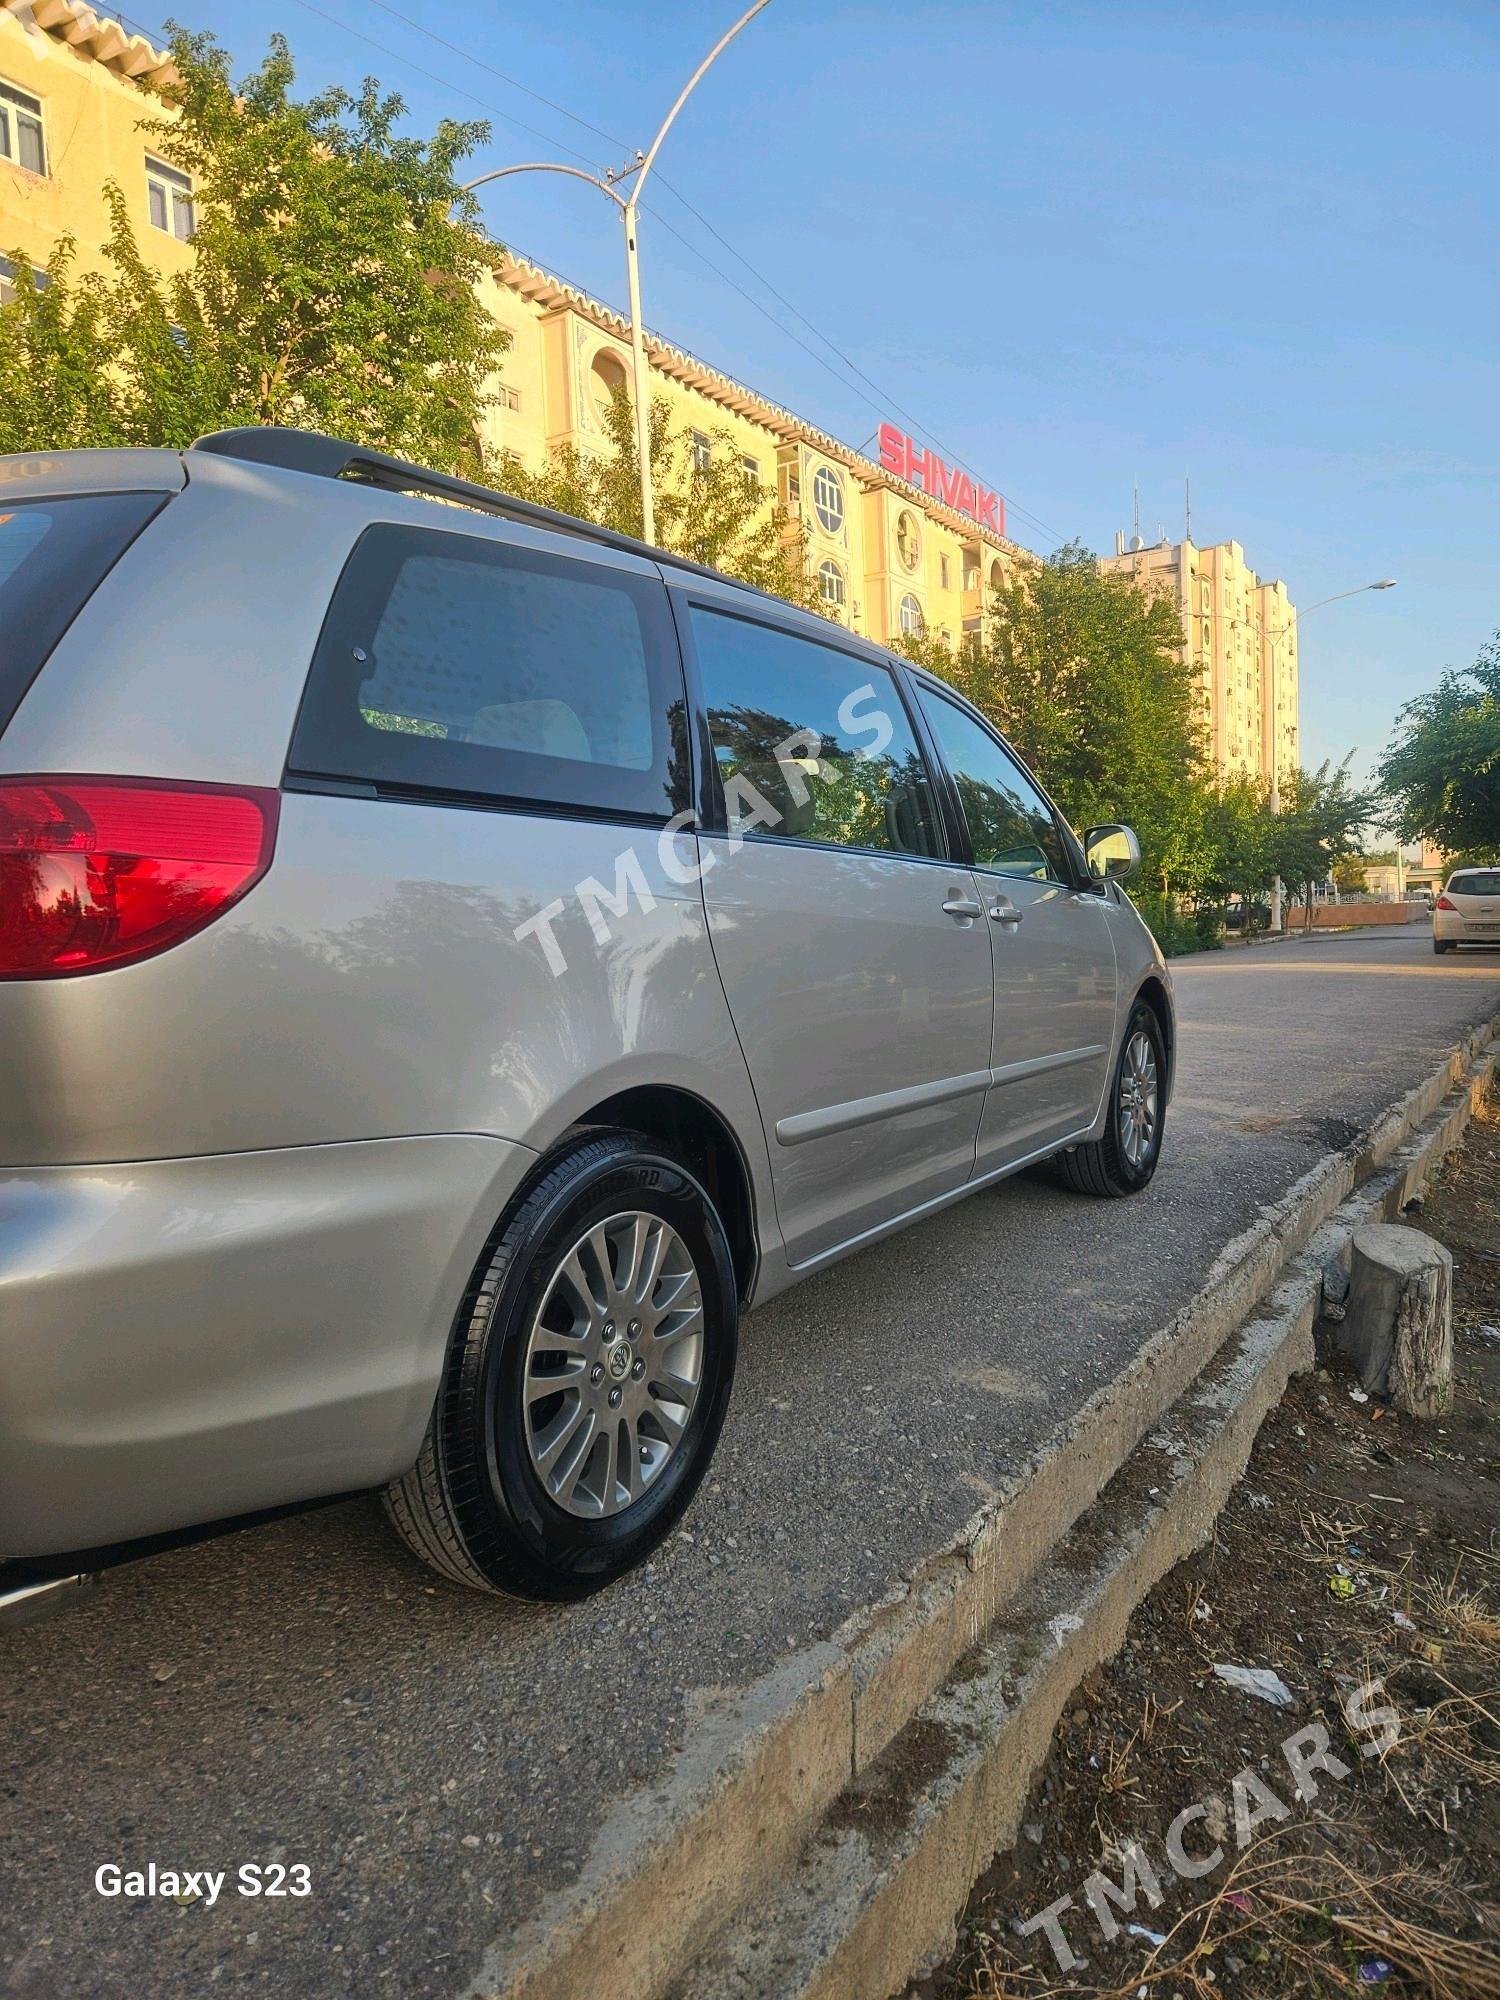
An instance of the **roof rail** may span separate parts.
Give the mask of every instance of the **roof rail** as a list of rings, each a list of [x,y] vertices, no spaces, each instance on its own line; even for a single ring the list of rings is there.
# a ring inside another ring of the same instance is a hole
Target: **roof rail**
[[[729,583],[760,597],[774,594],[713,568],[622,533],[460,477],[427,469],[405,460],[314,432],[289,427],[251,426],[216,431],[197,438],[189,449],[317,476],[373,485],[384,490],[428,496],[552,531],[568,533],[603,546],[670,564],[673,568]]]

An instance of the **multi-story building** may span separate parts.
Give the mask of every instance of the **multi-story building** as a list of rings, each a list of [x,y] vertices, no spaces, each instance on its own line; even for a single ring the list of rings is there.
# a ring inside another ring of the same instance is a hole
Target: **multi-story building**
[[[1182,621],[1184,657],[1195,670],[1201,699],[1203,734],[1216,764],[1222,771],[1271,777],[1296,769],[1299,754],[1297,617],[1282,581],[1262,582],[1246,561],[1242,547],[1234,540],[1202,548],[1189,540],[1145,546],[1135,536],[1129,548],[1120,534],[1114,555],[1103,558],[1104,569],[1132,574],[1144,588],[1166,591]]]
[[[162,154],[170,149],[140,131],[141,121],[162,116],[162,105],[141,88],[176,78],[168,57],[141,37],[74,0],[0,0],[0,301],[9,295],[12,257],[16,251],[42,266],[62,237],[73,238],[79,270],[101,269],[106,225],[103,192],[106,181],[118,183],[134,230],[149,261],[166,274],[183,270],[191,259],[192,193],[188,179]]]
[[[687,433],[699,454],[733,453],[746,478],[775,493],[806,531],[809,567],[831,615],[880,643],[928,631],[955,645],[981,631],[992,592],[1028,556],[1006,538],[1002,498],[889,424],[880,425],[875,459],[848,446],[676,346],[647,334],[653,396],[669,402],[673,430]],[[142,251],[164,273],[181,269],[190,257],[194,191],[160,138],[148,142],[139,129],[141,118],[160,116],[160,104],[141,84],[160,86],[173,76],[167,56],[77,0],[0,0],[0,256],[18,250],[40,265],[65,233],[75,238],[80,269],[101,267],[106,179],[120,184]],[[513,338],[497,383],[487,443],[538,469],[553,447],[606,448],[605,413],[615,389],[632,390],[629,327],[623,315],[531,262],[498,252],[481,296]],[[0,262],[0,297],[10,267]]]

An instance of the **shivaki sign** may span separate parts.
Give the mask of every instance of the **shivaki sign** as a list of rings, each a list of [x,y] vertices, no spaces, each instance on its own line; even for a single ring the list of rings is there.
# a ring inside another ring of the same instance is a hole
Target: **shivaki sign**
[[[878,434],[879,459],[883,468],[1000,536],[1005,534],[1004,496],[976,484],[964,471],[950,469],[936,453],[925,449],[889,423],[881,423]]]

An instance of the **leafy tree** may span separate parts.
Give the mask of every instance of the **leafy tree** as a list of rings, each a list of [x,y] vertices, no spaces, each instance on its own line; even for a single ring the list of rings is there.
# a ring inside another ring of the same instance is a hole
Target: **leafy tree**
[[[1224,776],[1208,792],[1204,806],[1200,851],[1201,873],[1194,887],[1202,898],[1221,911],[1235,895],[1248,906],[1265,896],[1275,877],[1276,820],[1271,816],[1268,785],[1261,779],[1238,773]]]
[[[226,54],[211,37],[174,29],[169,47],[181,80],[165,93],[167,114],[143,120],[144,133],[194,176],[197,225],[190,269],[162,280],[140,255],[118,186],[106,187],[108,273],[74,277],[69,250],[54,258],[46,288],[37,287],[21,257],[16,299],[0,310],[0,356],[9,390],[0,413],[0,450],[77,442],[183,445],[203,430],[239,423],[289,423],[320,429],[451,468],[478,464],[480,420],[507,337],[481,306],[474,284],[492,251],[476,228],[476,208],[456,187],[455,166],[487,136],[486,126],[443,121],[428,142],[397,135],[403,104],[367,78],[357,96],[335,87],[299,103],[287,43],[277,36],[260,68],[235,87]]]
[[[1331,871],[1333,880],[1341,895],[1360,893],[1368,889],[1368,857],[1355,852],[1335,863]]]
[[[1363,827],[1379,806],[1376,793],[1355,788],[1348,771],[1349,755],[1336,767],[1326,760],[1315,772],[1298,769],[1281,780],[1281,813],[1270,821],[1276,872],[1287,888],[1306,903],[1310,923],[1313,892],[1345,858],[1359,851]]]
[[[1378,780],[1389,801],[1388,814],[1401,839],[1428,838],[1446,853],[1471,853],[1486,858],[1500,858],[1500,634],[1485,644],[1471,669],[1445,671],[1436,688],[1409,701],[1398,715],[1396,732],[1378,768]]]
[[[809,609],[823,609],[817,588],[806,573],[806,534],[779,504],[774,492],[747,478],[730,431],[715,432],[706,468],[695,463],[690,433],[671,431],[669,404],[657,398],[651,408],[649,441],[657,543],[664,548],[765,589]],[[615,391],[605,416],[608,445],[599,452],[570,441],[554,448],[548,466],[532,473],[514,456],[507,457],[497,475],[506,487],[520,496],[637,537],[643,529],[633,406],[623,386]]]
[[[7,386],[0,400],[0,453],[109,446],[123,441],[127,428],[120,387],[111,367],[114,351],[107,291],[98,281],[73,282],[75,243],[66,236],[57,243],[44,273],[35,272],[23,256],[15,255],[15,300],[0,308],[0,380]]]

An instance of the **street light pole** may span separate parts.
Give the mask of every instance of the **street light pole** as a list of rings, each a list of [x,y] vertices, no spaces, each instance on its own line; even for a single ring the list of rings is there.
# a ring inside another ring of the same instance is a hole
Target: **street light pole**
[[[641,304],[638,257],[638,213],[641,193],[662,143],[689,96],[716,59],[770,0],[756,0],[720,38],[681,90],[646,153],[638,151],[629,165],[600,178],[579,168],[556,163],[530,163],[494,170],[463,184],[461,192],[470,192],[492,181],[525,172],[558,172],[590,182],[614,202],[622,217],[625,237],[634,389],[635,423],[644,541],[655,542],[654,507],[650,463],[650,391]],[[614,183],[635,180],[628,198],[622,197]]]
[[[1271,719],[1270,810],[1273,816],[1280,816],[1279,772],[1279,719],[1277,679],[1277,641],[1291,631],[1300,618],[1330,603],[1370,591],[1382,591],[1395,587],[1396,579],[1386,578],[1319,600],[1299,611],[1294,609],[1286,624],[1273,630],[1269,635],[1271,642]],[[1283,884],[1279,873],[1273,881],[1269,928],[1273,933],[1283,929]]]

